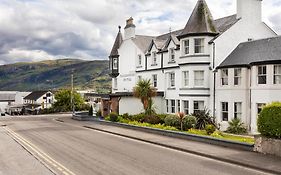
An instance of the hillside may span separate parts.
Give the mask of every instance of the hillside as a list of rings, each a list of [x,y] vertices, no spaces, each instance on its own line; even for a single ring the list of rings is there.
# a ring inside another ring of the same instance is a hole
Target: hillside
[[[72,69],[74,72],[74,84],[75,88],[80,90],[85,89],[93,89],[99,92],[109,92],[111,87],[111,80],[107,73],[109,73],[108,66],[108,61],[104,60],[100,61],[86,61],[74,59],[64,59],[60,60],[51,60],[38,62],[28,63],[19,63],[0,66],[0,90],[2,91],[6,90],[25,91],[41,90],[56,89],[70,87],[71,81],[71,75]]]

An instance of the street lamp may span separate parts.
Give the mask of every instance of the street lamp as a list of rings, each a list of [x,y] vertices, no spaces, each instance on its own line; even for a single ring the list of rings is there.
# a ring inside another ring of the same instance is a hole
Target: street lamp
[[[71,101],[72,115],[74,116],[75,115],[74,100],[74,89],[73,80],[74,74],[73,76],[74,71],[72,69],[71,78]]]

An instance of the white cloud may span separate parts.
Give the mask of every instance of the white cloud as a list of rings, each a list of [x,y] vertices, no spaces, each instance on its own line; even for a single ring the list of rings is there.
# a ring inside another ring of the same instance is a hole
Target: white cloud
[[[64,57],[77,57],[87,59],[106,59],[111,49],[118,30],[118,25],[125,26],[125,20],[132,15],[135,19],[137,34],[156,35],[169,31],[170,26],[174,30],[183,28],[187,21],[197,1],[198,0],[179,0],[171,2],[170,0],[159,0],[155,1],[147,0],[103,0],[99,1],[83,0],[51,0],[1,0],[0,5],[0,58],[2,58],[0,64],[10,63],[20,61],[33,61],[37,60]],[[279,33],[281,33],[281,0],[267,0],[263,2],[263,19],[267,23]],[[228,15],[234,14],[236,10],[236,0],[206,0],[212,13],[214,18],[222,17]]]

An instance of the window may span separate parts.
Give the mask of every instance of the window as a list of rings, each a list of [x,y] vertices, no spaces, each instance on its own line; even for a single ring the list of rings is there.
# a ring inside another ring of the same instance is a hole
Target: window
[[[226,85],[228,85],[228,69],[222,69],[221,72],[221,82],[223,86]]]
[[[228,102],[222,102],[222,121],[228,121]]]
[[[166,112],[169,113],[169,100],[166,100]]]
[[[189,54],[189,40],[185,40],[184,42],[183,40],[184,49],[184,53],[185,55]]]
[[[152,55],[153,56],[152,65],[157,65],[157,53],[155,52],[153,52]]]
[[[194,86],[204,86],[204,71],[194,71]]]
[[[274,84],[281,84],[281,65],[274,65]]]
[[[180,100],[177,100],[177,108],[178,108],[177,112],[178,112],[182,111],[180,109]]]
[[[140,55],[138,55],[138,65],[141,66],[142,64],[142,56]]]
[[[189,71],[183,71],[183,87],[188,87],[189,85]]]
[[[175,73],[170,73],[169,75],[170,85],[169,83],[170,88],[176,87],[175,86]]]
[[[234,85],[237,85],[235,86],[240,85],[241,85],[241,68],[235,68],[234,71]]]
[[[113,69],[118,69],[118,62],[117,58],[113,58]]]
[[[194,39],[194,45],[195,43],[194,48],[195,53],[204,53],[204,39],[202,38],[198,39]]]
[[[234,118],[236,119],[238,119],[236,118],[241,119],[242,113],[242,103],[240,102],[235,102],[234,105]]]
[[[174,48],[170,48],[169,51],[170,49],[170,60],[168,61],[172,62],[175,62],[175,52]]]
[[[183,101],[183,106],[184,110],[183,108],[185,114],[188,115],[189,113],[189,101]]]
[[[262,108],[267,104],[263,103],[258,103],[257,105],[257,109],[258,115],[262,110]]]
[[[267,72],[267,70],[266,66],[258,66],[258,84],[266,84],[267,82],[266,76]]]
[[[157,74],[153,74],[155,75],[152,75],[152,82],[153,80],[152,84],[153,82],[153,87],[157,87]]]
[[[171,113],[175,113],[175,100],[171,100]]]
[[[194,107],[194,113],[200,112],[200,111],[204,110],[204,101],[194,101],[194,105],[193,103]]]

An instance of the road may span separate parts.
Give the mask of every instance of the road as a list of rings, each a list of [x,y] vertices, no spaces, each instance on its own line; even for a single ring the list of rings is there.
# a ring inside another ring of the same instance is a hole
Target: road
[[[170,149],[126,138],[84,128],[78,125],[61,123],[54,120],[55,117],[36,117],[14,118],[2,120],[7,126],[7,132],[15,133],[13,135],[23,140],[25,144],[29,145],[34,148],[34,152],[51,168],[62,174],[91,175],[169,175],[173,174],[180,175],[192,174],[197,175],[204,175],[209,174],[213,175],[223,174],[240,175],[244,174],[251,175],[266,174],[261,172],[207,158]]]

